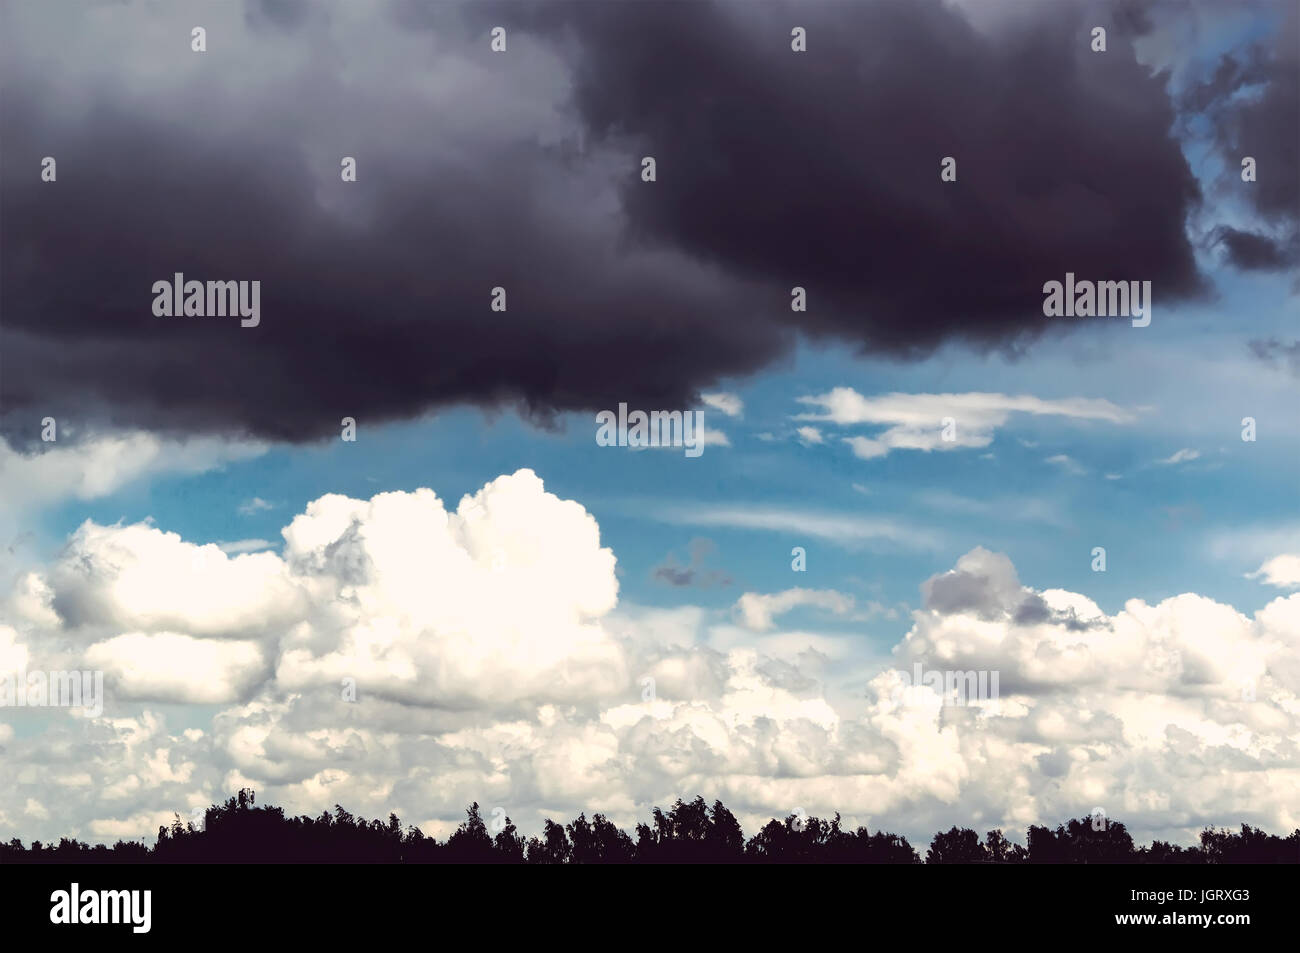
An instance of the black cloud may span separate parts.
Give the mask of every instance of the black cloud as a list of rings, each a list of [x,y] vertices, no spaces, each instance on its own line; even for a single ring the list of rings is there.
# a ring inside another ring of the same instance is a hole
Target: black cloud
[[[1183,226],[1199,190],[1170,130],[1175,116],[1163,80],[1135,63],[1127,32],[1147,28],[1130,3],[1117,9],[1106,55],[1088,50],[1089,19],[1075,5],[1041,5],[986,33],[970,28],[958,9],[938,2],[797,4],[607,3],[471,6],[392,4],[383,48],[329,30],[338,9],[263,1],[244,8],[245,35],[214,33],[208,60],[159,59],[148,75],[111,48],[103,70],[77,72],[66,47],[7,22],[0,108],[3,345],[0,424],[9,437],[30,438],[47,413],[92,424],[235,433],[298,441],[335,433],[342,415],[370,421],[410,416],[453,403],[514,404],[541,422],[564,410],[684,405],[722,378],[753,372],[786,354],[800,332],[867,350],[916,357],[953,338],[984,347],[1009,346],[1044,332],[1041,285],[1070,271],[1094,279],[1148,279],[1164,304],[1204,291]],[[154,317],[150,286],[179,270],[191,278],[261,280],[262,324],[245,330],[232,319]],[[436,94],[449,50],[482,87],[450,105]],[[486,27],[499,21],[510,29],[510,53],[490,53]],[[528,96],[548,83],[573,92],[556,110]],[[338,156],[358,154],[359,182],[338,183]],[[808,28],[810,53],[790,52],[790,24]],[[657,156],[659,182],[639,181],[640,155]],[[809,312],[789,311],[791,286],[808,288]],[[939,159],[957,157],[958,183],[939,182]],[[38,180],[43,155],[59,159],[57,184]],[[508,289],[508,313],[488,310],[492,287]],[[231,46],[257,43],[258,57],[240,59]],[[87,29],[73,17],[56,39]],[[124,7],[122,17],[158,16]]]

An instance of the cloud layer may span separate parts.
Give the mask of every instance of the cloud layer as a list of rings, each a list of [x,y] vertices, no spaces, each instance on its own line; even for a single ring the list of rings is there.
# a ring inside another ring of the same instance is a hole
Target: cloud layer
[[[1103,809],[1141,835],[1188,840],[1203,824],[1251,822],[1281,832],[1300,824],[1294,795],[1300,782],[1300,594],[1277,598],[1253,617],[1189,592],[1152,605],[1133,599],[1111,617],[1081,593],[1025,588],[1007,557],[977,548],[922,585],[922,604],[886,665],[854,634],[783,629],[781,613],[817,607],[843,617],[853,606],[851,594],[797,589],[745,595],[734,610],[742,622],[765,633],[760,643],[739,639],[727,610],[654,610],[618,605],[615,560],[583,506],[550,494],[532,472],[501,476],[450,509],[428,488],[358,500],[330,494],[311,503],[284,528],[282,551],[233,556],[150,526],[81,526],[58,561],[24,577],[3,604],[0,662],[12,669],[102,669],[109,699],[100,718],[57,712],[39,734],[0,733],[9,786],[0,795],[0,826],[28,837],[75,832],[94,837],[141,836],[242,784],[293,810],[316,813],[337,803],[370,815],[391,810],[444,835],[470,800],[503,808],[526,830],[550,816],[602,811],[626,825],[679,794],[722,798],[747,824],[795,810],[848,816],[922,836],[953,823],[1013,828]],[[998,672],[999,698],[954,706],[930,689],[902,691],[916,663],[927,671]],[[180,703],[194,715],[173,727],[159,712],[159,703]]]
[[[0,129],[10,155],[1,178],[6,325],[0,425],[13,440],[31,440],[41,416],[162,431],[216,431],[299,442],[336,432],[343,415],[370,421],[410,416],[451,403],[512,404],[543,421],[559,411],[617,406],[690,407],[721,379],[760,369],[787,352],[801,332],[883,354],[922,355],[949,338],[1008,348],[1042,333],[1041,284],[1069,270],[1091,279],[1149,279],[1166,305],[1205,291],[1184,226],[1201,193],[1172,131],[1176,112],[1164,80],[1136,61],[1132,45],[1150,26],[1125,5],[1033,4],[972,24],[964,7],[930,0],[907,3],[382,4],[376,12],[347,5],[249,2],[173,10],[139,2],[53,13],[43,5],[6,5]],[[179,271],[195,280],[260,280],[262,323],[244,330],[235,319],[153,316],[151,286]],[[1244,113],[1209,94],[1183,107],[1215,105],[1225,136],[1294,126],[1285,71],[1273,70],[1270,93]],[[1110,25],[1108,52],[1092,53],[1088,33],[1095,19]],[[1275,171],[1260,213],[1287,206]],[[208,30],[208,52],[190,51],[194,19]],[[808,53],[790,51],[792,23],[808,30]],[[487,28],[503,24],[508,51],[492,53]],[[941,157],[958,159],[957,182],[939,181]],[[657,158],[657,182],[640,181],[641,156]],[[808,311],[790,311],[791,287],[807,288]],[[340,181],[341,157],[357,158],[357,182]],[[43,157],[58,160],[57,182],[40,181]],[[490,310],[495,287],[507,289],[507,312]]]

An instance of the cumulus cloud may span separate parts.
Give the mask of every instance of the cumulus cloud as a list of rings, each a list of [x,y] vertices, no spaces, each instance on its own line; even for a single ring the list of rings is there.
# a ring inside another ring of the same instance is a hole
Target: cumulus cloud
[[[197,545],[147,524],[103,526],[87,521],[75,532],[42,583],[48,590],[49,605],[69,631],[107,626],[140,631],[174,631],[202,637],[235,637],[268,633],[296,618],[303,611],[307,596],[301,580],[291,578],[284,561],[276,554],[267,552],[230,556],[215,544]]]
[[[37,735],[0,732],[9,782],[0,794],[0,817],[25,835],[148,836],[158,823],[245,785],[292,810],[316,813],[337,803],[372,816],[390,810],[444,837],[468,801],[502,807],[527,831],[549,816],[601,811],[627,826],[676,796],[720,797],[748,826],[796,808],[890,826],[917,838],[954,823],[1013,829],[1104,809],[1140,835],[1189,840],[1205,824],[1250,822],[1284,832],[1300,823],[1294,796],[1300,775],[1300,593],[1276,599],[1253,616],[1191,592],[1150,604],[1135,598],[1111,615],[1082,593],[1025,587],[1008,556],[977,548],[922,584],[922,604],[886,662],[847,639],[782,632],[780,614],[801,605],[849,613],[852,594],[808,589],[746,594],[729,612],[686,605],[663,610],[619,605],[614,558],[582,505],[549,494],[533,472],[521,471],[495,479],[450,509],[428,488],[359,500],[333,494],[314,501],[284,529],[284,552],[232,557],[149,526],[80,528],[64,558],[22,580],[0,627],[0,664],[34,664],[58,656],[103,668],[111,697],[100,719],[54,719]],[[932,690],[899,691],[918,662],[927,670],[998,672],[1000,697],[954,706]],[[142,699],[225,706],[199,726],[167,723]],[[731,615],[764,634],[747,645]],[[221,599],[198,591],[201,577],[219,584]],[[340,682],[356,678],[356,701],[342,697]],[[52,810],[47,820],[28,810],[29,799]],[[834,651],[834,685],[822,667]]]
[[[617,691],[629,678],[621,649],[598,622],[617,602],[614,553],[600,545],[597,522],[578,504],[547,494],[535,473],[525,470],[493,481],[449,513],[431,490],[382,494],[367,502],[330,495],[314,502],[285,529],[285,559],[296,575],[310,579],[318,586],[312,614],[294,626],[284,638],[276,679],[287,688],[303,690],[353,677],[363,689],[400,700],[449,708],[584,700]]]
[[[126,633],[91,645],[85,652],[85,661],[92,669],[101,670],[122,697],[200,704],[230,703],[238,700],[267,678],[269,666],[260,646],[250,641],[204,639],[176,633]]]
[[[801,426],[796,429],[796,433],[799,440],[806,446],[819,445],[825,442],[822,432],[817,428],[810,426]]]
[[[1266,584],[1280,588],[1291,588],[1300,587],[1300,555],[1282,554],[1267,561],[1254,572],[1247,574],[1247,578],[1257,578]]]

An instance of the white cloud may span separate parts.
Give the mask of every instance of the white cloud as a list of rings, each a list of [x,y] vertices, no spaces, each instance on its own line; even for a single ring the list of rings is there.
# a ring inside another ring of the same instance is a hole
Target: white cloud
[[[1087,472],[1085,468],[1072,458],[1065,454],[1058,454],[1053,456],[1046,458],[1045,462],[1060,467],[1063,471],[1072,475],[1081,475]]]
[[[657,509],[647,515],[657,520],[678,525],[721,527],[769,531],[828,540],[849,547],[877,543],[885,543],[911,549],[934,549],[940,546],[939,536],[934,532],[882,517],[867,517],[844,513],[823,512],[760,504],[741,506],[699,505],[685,504],[670,508]]]
[[[802,426],[796,429],[797,438],[806,446],[819,445],[825,442],[822,432],[817,428],[810,426]]]
[[[1086,398],[1044,399],[1027,395],[1011,396],[996,393],[922,394],[892,393],[868,398],[849,387],[837,387],[822,395],[800,397],[798,402],[820,408],[817,412],[795,415],[798,420],[828,421],[842,426],[875,425],[887,428],[873,437],[856,436],[844,438],[859,458],[874,459],[899,449],[930,451],[988,447],[996,430],[1005,425],[1012,413],[1056,416],[1077,420],[1098,420],[1121,425],[1135,420],[1134,414],[1104,399]],[[948,439],[944,439],[945,417],[954,421]]]
[[[298,617],[308,603],[310,580],[293,579],[280,556],[267,552],[229,556],[214,544],[195,545],[147,524],[101,526],[87,520],[75,533],[42,582],[50,591],[50,603],[68,628],[105,626],[138,631],[175,631],[197,636],[238,637],[271,631]]]
[[[38,453],[20,453],[0,438],[0,496],[14,506],[46,505],[68,498],[87,500],[104,497],[149,474],[194,474],[217,468],[228,462],[249,459],[266,451],[262,443],[196,437],[181,441],[166,440],[145,432],[134,433],[90,436],[73,443],[49,443]]]
[[[730,447],[731,443],[725,433],[712,428],[704,427],[702,429],[703,433],[701,446],[713,446]]]
[[[701,394],[701,400],[705,405],[720,411],[728,417],[742,417],[744,406],[743,401],[737,394],[725,392]]]
[[[1188,448],[1183,448],[1166,458],[1156,461],[1160,464],[1165,465],[1172,465],[1195,460],[1200,457],[1200,452],[1194,449]]]
[[[1276,599],[1253,616],[1191,592],[1152,605],[1134,598],[1112,616],[1083,594],[1023,587],[1009,558],[977,548],[923,584],[924,603],[886,664],[864,639],[784,630],[779,614],[801,604],[852,617],[851,593],[801,589],[743,596],[733,612],[762,634],[748,634],[723,610],[618,608],[614,554],[600,545],[599,526],[580,504],[548,494],[535,474],[522,471],[493,481],[449,511],[431,490],[317,499],[284,530],[284,553],[233,557],[150,527],[83,527],[52,568],[23,578],[0,627],[0,664],[82,662],[103,668],[109,697],[103,718],[51,719],[41,733],[0,732],[7,764],[0,813],[23,836],[152,837],[158,823],[251,785],[261,800],[315,815],[337,802],[372,817],[392,811],[444,836],[470,801],[504,807],[521,829],[535,833],[543,817],[601,811],[626,828],[677,796],[721,798],[748,827],[797,807],[923,838],[954,823],[1012,830],[1084,815],[1100,804],[1138,836],[1190,841],[1203,825],[1251,822],[1283,834],[1300,824],[1294,793],[1300,783],[1300,593]],[[934,692],[901,693],[902,674],[919,661],[927,670],[996,671],[1001,679],[997,705],[945,706]],[[228,706],[214,717],[170,727],[154,711],[128,711],[132,697]],[[358,701],[342,701],[339,681],[356,677]]]
[[[295,575],[315,581],[311,613],[285,635],[276,675],[281,685],[296,690],[338,683],[352,676],[364,690],[404,701],[449,709],[546,701],[573,702],[613,692],[628,683],[624,656],[598,621],[617,603],[614,553],[600,546],[598,524],[579,504],[550,495],[532,470],[496,479],[449,513],[432,490],[381,494],[366,502],[333,495],[315,501],[285,529],[285,558]]]
[[[271,548],[275,545],[271,542],[263,539],[246,539],[233,541],[223,541],[216,544],[222,551],[229,555],[253,552]]]
[[[270,669],[258,643],[249,641],[204,639],[168,632],[149,634],[136,632],[123,634],[92,645],[85,652],[85,662],[94,669],[104,671],[106,682],[124,697],[202,704],[234,702],[266,679]]]
[[[256,513],[273,509],[273,505],[259,497],[255,496],[239,505],[237,509],[241,515],[252,515]]]
[[[1247,578],[1260,578],[1265,584],[1281,588],[1293,588],[1300,587],[1300,555],[1282,554],[1267,561],[1254,572],[1247,574]]]
[[[736,603],[734,609],[743,626],[755,631],[767,631],[773,628],[775,618],[801,606],[810,606],[820,608],[841,616],[852,610],[854,603],[853,597],[834,590],[820,590],[795,587],[774,594],[744,593]]]

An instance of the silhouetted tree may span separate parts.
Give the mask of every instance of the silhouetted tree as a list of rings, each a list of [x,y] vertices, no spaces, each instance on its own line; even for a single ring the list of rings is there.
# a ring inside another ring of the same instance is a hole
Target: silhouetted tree
[[[446,846],[447,859],[453,862],[464,863],[488,863],[498,859],[492,839],[480,814],[478,802],[474,802],[467,812],[467,819],[451,834]]]
[[[735,816],[717,799],[710,808],[701,796],[652,811],[650,824],[637,824],[635,841],[599,812],[589,820],[583,812],[567,826],[545,819],[540,837],[524,838],[509,817],[495,837],[491,836],[475,802],[444,845],[412,825],[404,830],[396,813],[385,820],[356,817],[339,805],[317,817],[286,817],[282,808],[256,804],[254,791],[241,789],[236,795],[206,809],[202,823],[185,823],[178,814],[159,829],[155,846],[118,840],[111,848],[62,837],[55,845],[34,841],[28,849],[16,838],[0,845],[0,863],[214,863],[272,861],[307,863],[422,863],[443,862],[555,864],[756,862],[916,864],[920,858],[904,836],[861,828],[846,830],[838,813],[831,820],[790,815],[783,821],[772,819],[747,841]],[[1199,847],[1185,848],[1159,841],[1139,850],[1122,823],[1081,818],[1051,828],[1032,825],[1027,832],[1028,849],[1009,842],[1000,830],[988,831],[982,845],[974,830],[956,827],[935,835],[926,854],[926,863],[1300,863],[1300,829],[1283,838],[1243,824],[1240,831],[1206,829]]]
[[[1028,858],[1030,863],[1133,863],[1139,859],[1130,836],[1122,823],[1108,819],[1098,825],[1091,817],[1070,820],[1053,831],[1045,827],[1031,826],[1028,832]]]
[[[1239,834],[1226,830],[1205,829],[1200,836],[1201,847],[1206,863],[1216,864],[1255,863],[1300,863],[1300,828],[1286,838],[1270,835],[1259,829],[1243,824]]]
[[[1000,829],[987,832],[985,840],[985,847],[990,863],[1024,863],[1027,858],[1027,853],[1024,847],[1007,841]]]
[[[564,827],[547,818],[543,825],[542,839],[534,837],[529,840],[527,851],[527,862],[533,864],[561,864],[570,862],[572,849]]]
[[[635,847],[630,837],[610,822],[601,814],[596,814],[591,823],[587,822],[583,813],[567,827],[568,838],[572,849],[570,863],[626,863],[635,859]]]
[[[500,862],[507,863],[523,863],[526,844],[524,837],[518,833],[517,828],[507,815],[504,828],[498,832],[493,841],[493,848]]]
[[[974,830],[954,827],[948,831],[936,833],[926,854],[926,864],[978,863],[990,860],[988,852],[980,842],[977,834]]]

